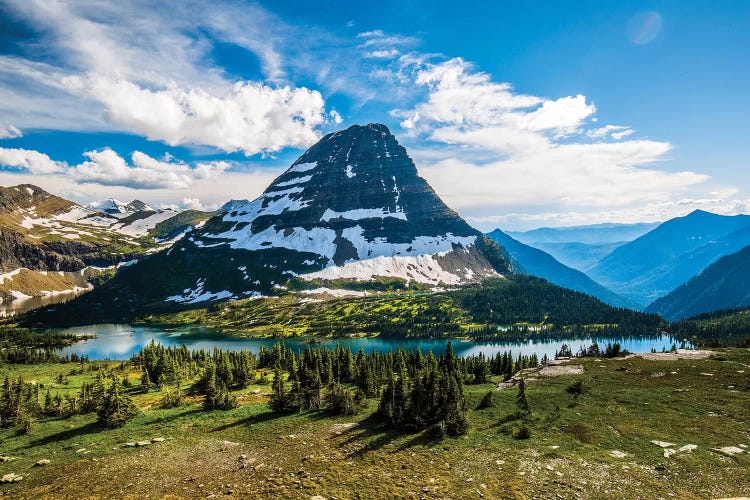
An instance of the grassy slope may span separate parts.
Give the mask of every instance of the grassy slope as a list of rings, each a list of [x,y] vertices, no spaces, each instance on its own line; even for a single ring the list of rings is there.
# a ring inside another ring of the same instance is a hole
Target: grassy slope
[[[0,494],[15,498],[78,497],[83,492],[94,497],[149,496],[199,497],[210,493],[269,498],[308,498],[314,495],[343,498],[387,498],[408,496],[471,498],[483,493],[487,498],[571,497],[577,493],[582,498],[653,498],[657,497],[694,498],[740,496],[750,490],[750,454],[727,457],[710,449],[750,442],[750,386],[747,375],[750,351],[737,349],[721,353],[721,360],[648,361],[637,357],[625,360],[584,360],[586,374],[531,381],[527,394],[534,415],[528,423],[533,437],[518,442],[505,432],[516,423],[498,426],[500,418],[514,411],[515,389],[495,393],[496,407],[470,411],[471,432],[464,438],[435,442],[423,435],[386,431],[368,419],[377,402],[370,401],[369,411],[355,417],[331,419],[314,412],[278,417],[266,410],[264,394],[253,394],[255,388],[267,393],[269,386],[255,386],[240,392],[242,407],[228,412],[201,412],[195,399],[179,409],[154,409],[162,395],[155,392],[135,397],[144,413],[122,429],[100,431],[91,415],[39,421],[32,435],[18,435],[11,429],[0,430],[0,454],[16,457],[0,465],[0,475],[12,472],[26,476],[21,483],[0,486]],[[57,391],[77,391],[85,375],[70,376],[67,387],[56,384],[53,377],[75,365],[0,366],[0,374],[23,375]],[[698,446],[697,450],[664,459],[663,450],[649,443],[655,439]],[[121,448],[121,443],[159,436],[168,440],[145,449]],[[483,394],[495,386],[467,386],[470,405],[474,409]],[[575,401],[564,389],[574,380],[582,380],[587,391]],[[332,425],[359,421],[360,427],[342,431]],[[31,467],[41,457],[53,461],[48,467]],[[625,451],[626,458],[612,458],[611,450]],[[241,454],[247,455],[248,466],[242,469]]]
[[[640,335],[657,332],[662,325],[660,318],[632,311],[616,309],[586,295],[560,288],[535,278],[517,276],[508,280],[488,280],[481,286],[473,286],[442,293],[397,293],[358,297],[347,297],[309,303],[301,302],[295,296],[267,299],[245,300],[217,304],[208,308],[193,309],[172,314],[154,315],[144,318],[144,322],[162,324],[199,324],[220,328],[224,331],[256,336],[299,336],[314,335],[335,336],[365,334],[376,334],[399,337],[474,334],[488,335],[477,330],[487,327],[523,324],[548,326],[558,333],[569,332],[578,324],[587,325],[586,331],[593,333],[603,325],[622,322],[622,333]],[[638,326],[631,331],[626,331],[626,321]]]

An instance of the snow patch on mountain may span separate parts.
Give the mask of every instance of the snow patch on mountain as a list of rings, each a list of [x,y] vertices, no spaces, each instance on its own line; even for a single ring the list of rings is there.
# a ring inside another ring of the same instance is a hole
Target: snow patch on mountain
[[[277,187],[281,187],[302,184],[306,183],[312,179],[312,175],[308,175],[283,182],[279,182],[274,185]]]
[[[231,292],[227,291],[213,292],[204,292],[205,280],[201,279],[196,282],[195,288],[183,290],[182,295],[176,295],[167,297],[165,300],[184,304],[193,304],[202,302],[227,299],[236,298]]]
[[[377,277],[402,278],[408,282],[414,281],[420,283],[432,285],[437,285],[441,283],[451,285],[463,283],[464,278],[443,269],[438,261],[431,255],[418,255],[414,256],[381,256],[368,259],[349,262],[341,266],[332,266],[316,272],[303,275],[302,277],[309,280],[316,279],[334,280],[339,279],[371,280]]]
[[[302,173],[313,169],[317,167],[318,162],[299,163],[294,165],[287,170],[287,173],[295,172]]]
[[[394,218],[403,220],[407,220],[406,214],[402,211],[390,212],[382,208],[375,208],[371,209],[357,209],[341,212],[337,212],[327,208],[320,220],[322,222],[327,222],[333,219],[359,220],[373,218]]]

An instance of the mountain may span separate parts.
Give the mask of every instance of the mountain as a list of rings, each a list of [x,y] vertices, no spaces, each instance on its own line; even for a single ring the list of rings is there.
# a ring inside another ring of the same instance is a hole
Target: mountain
[[[176,217],[178,213],[171,210],[131,212],[118,217],[85,207],[51,194],[34,185],[21,185],[10,187],[0,187],[0,274],[0,301],[48,294],[87,287],[86,282],[102,272],[96,268],[109,268],[172,244],[159,241],[150,235],[157,225]],[[133,208],[141,207],[134,202]]]
[[[335,285],[336,280],[374,281],[399,279],[432,287],[442,287],[472,282],[511,271],[501,249],[444,204],[418,172],[406,151],[384,125],[370,124],[328,134],[308,150],[283,173],[255,200],[238,204],[230,211],[220,213],[187,235],[168,251],[152,255],[121,271],[115,279],[100,289],[76,301],[86,307],[110,307],[116,299],[119,312],[126,316],[141,311],[160,310],[210,301],[273,294],[301,283],[313,281]]]
[[[510,236],[524,243],[531,245],[538,243],[571,243],[598,244],[628,242],[638,238],[657,227],[658,223],[617,224],[613,223],[605,223],[592,225],[551,228],[542,228],[521,232],[507,232]]]
[[[227,202],[219,208],[218,212],[226,212],[234,210],[246,205],[251,202],[247,199],[235,200],[234,199]]]
[[[621,241],[613,243],[590,244],[570,242],[571,243],[534,243],[529,245],[539,249],[551,255],[560,262],[579,271],[586,272],[619,247],[625,245],[628,241]]]
[[[128,203],[117,200],[112,198],[103,201],[90,203],[87,207],[100,212],[105,213],[109,215],[118,216],[146,211],[155,212],[156,210],[140,200],[133,200],[132,202]]]
[[[499,229],[496,229],[486,235],[502,247],[522,266],[523,270],[518,272],[543,278],[559,286],[577,291],[593,296],[610,305],[633,308],[637,305],[618,295],[592,280],[584,273],[566,266],[558,261],[552,256],[539,249],[521,243]]]
[[[553,228],[541,228],[523,232],[507,232],[510,236],[523,243],[547,252],[560,262],[575,269],[585,272],[617,248],[645,234],[659,225],[654,223],[622,224],[607,223],[594,225]]]
[[[723,216],[702,211],[696,211],[686,216],[669,220],[640,238],[618,248],[587,272],[592,278],[606,287],[645,306],[661,296],[669,293],[721,257],[733,253],[750,244],[750,215]]]
[[[153,211],[157,211],[142,201],[136,199],[126,205],[126,209],[131,212]]]
[[[736,253],[723,257],[681,286],[664,297],[660,298],[647,307],[647,311],[657,313],[670,320],[675,320],[694,316],[698,314],[743,307],[750,305],[750,245]]]

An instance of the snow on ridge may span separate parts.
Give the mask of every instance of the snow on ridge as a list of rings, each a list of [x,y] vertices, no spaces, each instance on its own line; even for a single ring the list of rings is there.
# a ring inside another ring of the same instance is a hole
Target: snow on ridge
[[[294,185],[307,183],[308,181],[312,179],[312,175],[308,175],[301,177],[295,178],[288,181],[280,182],[275,184],[275,187],[281,187],[290,186]]]
[[[321,222],[327,222],[333,219],[343,218],[349,220],[359,220],[371,218],[394,218],[403,220],[407,220],[407,216],[403,211],[389,212],[382,208],[362,209],[355,209],[342,212],[338,212],[327,208],[323,215],[319,218]]]
[[[285,248],[302,252],[309,252],[332,259],[336,251],[336,246],[334,242],[336,235],[334,230],[316,227],[308,230],[298,227],[293,228],[291,234],[285,236],[285,230],[277,231],[272,225],[259,233],[253,233],[249,231],[229,231],[215,235],[208,235],[212,238],[234,240],[227,244],[234,249],[259,250],[273,248]],[[199,243],[195,242],[200,246],[208,246]]]
[[[448,284],[460,284],[466,280],[443,269],[433,255],[417,255],[415,256],[380,256],[368,259],[348,262],[341,266],[332,266],[319,271],[303,275],[303,279],[323,279],[327,280],[346,279],[368,280],[378,277],[402,278],[409,282],[413,281],[426,284],[437,285],[441,283]]]
[[[332,289],[324,287],[320,287],[315,289],[301,291],[302,294],[312,295],[323,294],[327,294],[335,297],[352,296],[356,296],[358,297],[370,295],[367,291],[361,291],[341,289]]]
[[[298,163],[290,167],[286,172],[297,172],[299,173],[308,171],[313,169],[317,167],[317,161],[313,162],[305,163]]]
[[[411,255],[410,256],[441,254],[452,251],[454,244],[465,247],[469,247],[475,244],[477,236],[471,236],[463,237],[450,234],[434,236],[418,236],[408,243],[389,243],[386,238],[376,238],[371,241],[364,238],[364,230],[360,225],[343,229],[342,237],[348,239],[357,251],[359,259],[370,259],[375,257],[384,256]]]

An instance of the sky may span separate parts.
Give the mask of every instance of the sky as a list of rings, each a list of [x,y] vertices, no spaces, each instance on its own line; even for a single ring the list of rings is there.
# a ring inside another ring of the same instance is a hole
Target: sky
[[[515,230],[612,222],[628,223],[660,221],[701,209],[728,215],[750,212],[750,163],[747,146],[750,129],[750,1],[670,1],[488,2],[409,1],[352,2],[325,0],[310,2],[193,1],[0,0],[0,185],[35,184],[82,205],[111,197],[127,201],[137,198],[158,207],[214,209],[230,199],[252,199],[322,135],[354,124],[385,123],[407,149],[419,170],[445,202],[479,229]]]

